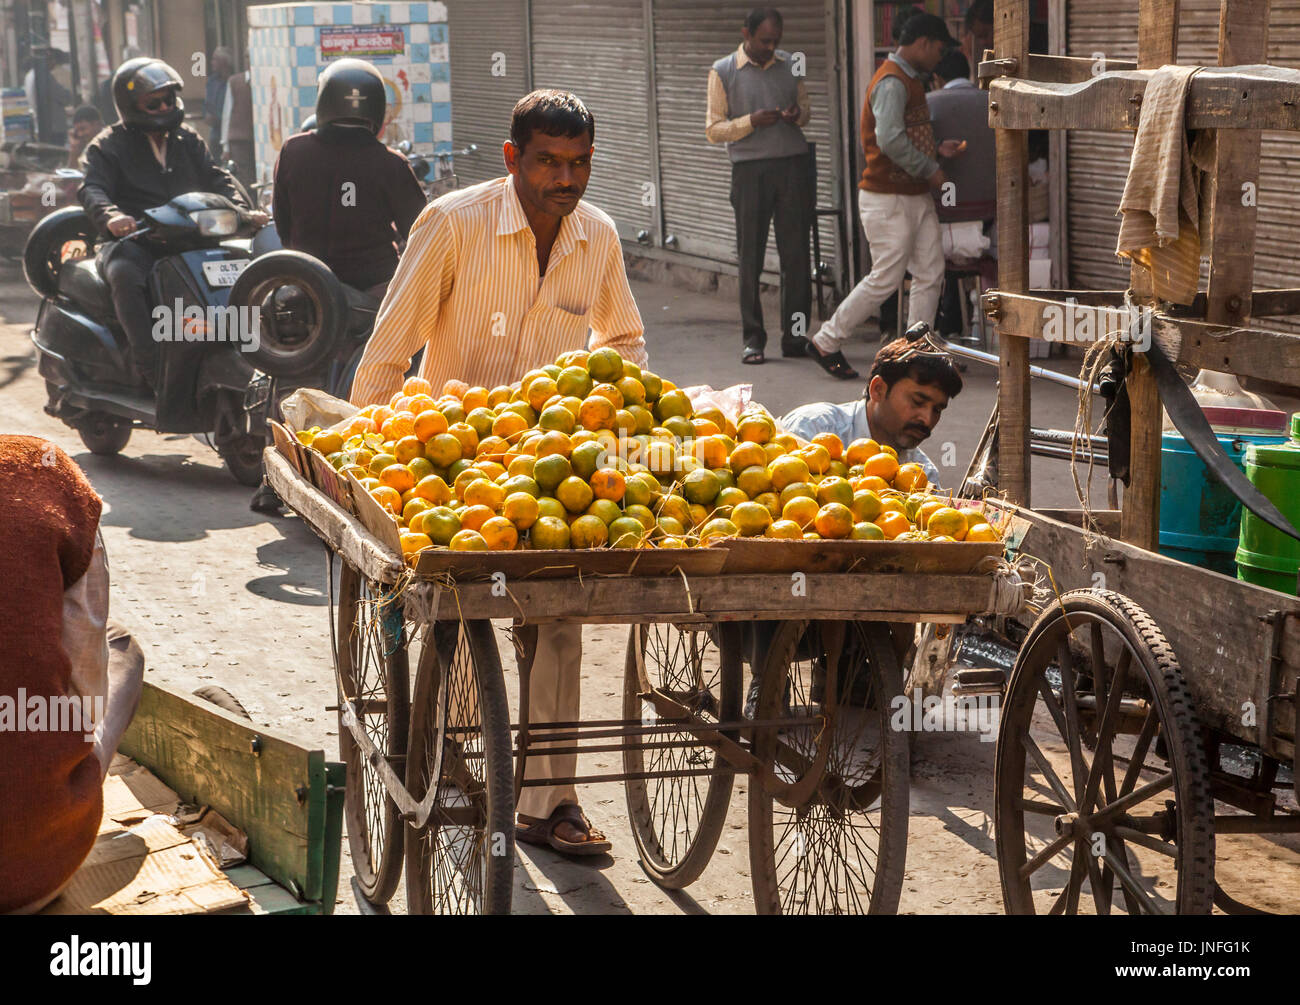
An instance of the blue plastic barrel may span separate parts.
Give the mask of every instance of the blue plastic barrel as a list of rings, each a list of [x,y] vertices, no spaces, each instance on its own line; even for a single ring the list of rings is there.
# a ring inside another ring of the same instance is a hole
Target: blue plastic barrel
[[[1162,435],[1162,451],[1159,550],[1163,555],[1234,577],[1237,573],[1236,562],[1242,506],[1229,490],[1210,474],[1182,435],[1171,431]],[[1285,413],[1251,409],[1208,407],[1204,410],[1227,456],[1244,472],[1244,454],[1251,444],[1275,444],[1285,442]],[[1263,427],[1278,424],[1276,431]]]

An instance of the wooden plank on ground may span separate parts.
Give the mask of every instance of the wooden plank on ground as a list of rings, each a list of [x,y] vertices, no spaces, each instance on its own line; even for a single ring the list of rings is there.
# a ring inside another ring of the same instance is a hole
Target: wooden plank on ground
[[[1021,544],[1022,552],[1049,562],[1059,591],[1102,585],[1137,602],[1153,619],[1174,648],[1191,692],[1195,711],[1202,723],[1250,743],[1262,743],[1268,753],[1288,760],[1293,754],[1293,743],[1271,741],[1259,734],[1271,696],[1269,666],[1273,630],[1266,620],[1272,611],[1300,613],[1300,600],[1103,537],[1095,537],[1090,545],[1083,531],[1034,511],[1018,510],[1031,525]],[[1294,690],[1300,661],[1300,631],[1292,616],[1283,637],[1281,691]],[[1295,709],[1284,702],[1277,706],[1279,728],[1295,735]],[[1246,716],[1245,702],[1251,702],[1254,716]]]
[[[249,863],[283,886],[311,901],[321,897],[322,877],[308,866],[310,834],[308,800],[299,801],[298,789],[309,794],[314,783],[324,786],[324,753],[299,747],[217,707],[200,703],[188,695],[156,683],[146,681],[137,713],[119,748],[148,768],[189,803],[211,806],[246,833],[250,841]]]
[[[999,127],[995,134],[998,201],[998,289],[1022,294],[1029,289],[1028,198],[1028,133]],[[1030,426],[1030,387],[1028,343],[1014,339],[1000,339],[999,344],[999,487],[1008,499],[1028,506],[1031,502],[1029,430]],[[1029,13],[1027,0],[1002,0],[995,4],[995,52],[998,59],[1016,59],[1022,75],[1028,65]],[[990,103],[990,125],[998,125],[993,116],[995,105]]]

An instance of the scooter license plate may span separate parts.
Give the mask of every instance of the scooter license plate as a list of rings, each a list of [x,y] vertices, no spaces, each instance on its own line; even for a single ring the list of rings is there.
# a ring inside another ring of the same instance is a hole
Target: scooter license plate
[[[250,260],[221,260],[202,263],[205,278],[209,285],[216,288],[233,286],[241,272],[250,264]]]

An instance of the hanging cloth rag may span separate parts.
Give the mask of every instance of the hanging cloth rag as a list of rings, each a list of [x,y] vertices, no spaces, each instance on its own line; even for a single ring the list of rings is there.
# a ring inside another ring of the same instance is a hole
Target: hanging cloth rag
[[[1191,80],[1201,67],[1167,65],[1154,72],[1145,92],[1127,180],[1119,209],[1122,218],[1116,255],[1129,258],[1150,271],[1156,298],[1179,304],[1191,304],[1198,290],[1202,242],[1200,185],[1202,156],[1192,156],[1185,127],[1185,108]]]

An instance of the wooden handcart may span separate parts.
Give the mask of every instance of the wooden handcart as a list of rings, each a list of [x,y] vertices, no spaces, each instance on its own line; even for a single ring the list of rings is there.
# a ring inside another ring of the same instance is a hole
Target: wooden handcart
[[[749,775],[749,838],[755,905],[763,913],[894,912],[900,897],[908,823],[908,732],[890,723],[904,686],[892,623],[957,623],[996,607],[1019,608],[1019,596],[994,544],[939,545],[926,542],[837,542],[873,546],[870,571],[840,571],[821,549],[808,548],[802,570],[772,570],[772,541],[676,551],[516,552],[493,555],[479,578],[465,575],[464,553],[425,552],[414,575],[352,515],[318,491],[275,449],[267,449],[268,482],[341,560],[336,643],[342,759],[348,764],[347,827],[359,892],[372,905],[389,900],[405,867],[408,910],[414,913],[502,913],[510,910],[515,801],[526,779],[526,758],[544,741],[550,753],[622,753],[623,771],[550,782],[625,782],[630,828],[645,869],[665,888],[683,888],[701,874],[719,840],[737,771]],[[558,622],[629,625],[620,719],[529,723],[529,680],[537,625]],[[520,720],[512,722],[493,620],[511,621],[520,691]],[[761,682],[746,715],[743,665],[748,657]],[[454,577],[439,569],[455,559],[461,571]]]
[[[1005,905],[1008,912],[1192,913],[1249,911],[1215,883],[1215,834],[1300,832],[1300,816],[1283,808],[1281,794],[1297,785],[1296,705],[1300,659],[1300,599],[1157,555],[1162,405],[1149,364],[1124,330],[1113,334],[1128,362],[1126,384],[1131,410],[1130,474],[1121,509],[1094,512],[1092,527],[1080,512],[1047,514],[1029,508],[1029,338],[1043,338],[1044,323],[1071,296],[1076,314],[1091,311],[1095,332],[1107,332],[1105,312],[1135,302],[1151,311],[1153,336],[1169,358],[1183,365],[1300,385],[1300,342],[1295,335],[1246,327],[1250,316],[1293,314],[1300,308],[1300,290],[1252,291],[1256,203],[1241,194],[1258,180],[1261,129],[1300,129],[1300,72],[1258,66],[1267,60],[1268,0],[1223,0],[1219,66],[1192,78],[1186,126],[1218,131],[1212,202],[1214,245],[1207,293],[1178,312],[1153,301],[1146,275],[1134,270],[1131,290],[1108,293],[1027,292],[1027,129],[1133,130],[1152,70],[1176,60],[1178,0],[1140,0],[1139,63],[1061,57],[1028,53],[1028,0],[996,0],[995,49],[979,67],[990,93],[990,124],[997,129],[1000,280],[983,305],[1000,338],[999,405],[975,466],[1030,526],[1017,547],[1049,564],[1059,595],[1024,634],[1007,688],[997,751],[996,841]]]

